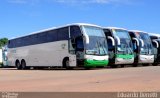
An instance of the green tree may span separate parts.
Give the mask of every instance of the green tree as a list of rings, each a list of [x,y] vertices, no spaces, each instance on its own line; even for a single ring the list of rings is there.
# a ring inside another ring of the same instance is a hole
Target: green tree
[[[8,43],[8,38],[1,38],[0,41],[0,48],[1,48]]]

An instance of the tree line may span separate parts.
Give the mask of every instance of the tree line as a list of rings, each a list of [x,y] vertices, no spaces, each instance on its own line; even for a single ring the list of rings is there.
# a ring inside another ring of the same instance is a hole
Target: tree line
[[[8,43],[8,38],[1,38],[0,41],[0,49]]]

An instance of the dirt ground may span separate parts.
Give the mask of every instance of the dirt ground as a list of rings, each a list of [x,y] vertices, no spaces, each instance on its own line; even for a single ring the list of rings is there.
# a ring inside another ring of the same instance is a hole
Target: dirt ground
[[[55,69],[49,70],[17,70],[13,68],[1,68],[0,71],[0,91],[8,91],[13,92],[11,91],[24,92],[110,92],[131,91],[137,92],[142,91],[148,91],[146,92],[155,91],[159,91],[160,93],[160,66],[149,66],[145,67],[139,67],[133,68],[135,67],[121,68],[112,69],[110,68],[99,69],[87,70],[80,69],[72,70]]]

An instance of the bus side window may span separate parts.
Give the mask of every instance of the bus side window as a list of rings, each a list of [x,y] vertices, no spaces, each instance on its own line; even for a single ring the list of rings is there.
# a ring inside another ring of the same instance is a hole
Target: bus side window
[[[10,39],[8,42],[8,47],[11,48],[12,48],[12,41]]]
[[[69,32],[68,27],[63,28],[59,29],[58,30],[58,41],[64,40],[68,40],[69,38]]]
[[[52,31],[48,31],[47,34],[47,41],[49,42],[53,42],[58,40],[58,30],[50,30]]]
[[[71,26],[70,29],[70,38],[75,38],[82,35],[81,31],[79,26]]]
[[[12,48],[15,48],[16,46],[15,47],[16,41],[17,40],[13,39],[11,45],[12,43]]]

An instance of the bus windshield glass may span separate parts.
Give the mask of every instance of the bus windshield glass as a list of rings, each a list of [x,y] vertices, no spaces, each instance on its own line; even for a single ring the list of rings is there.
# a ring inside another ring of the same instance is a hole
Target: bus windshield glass
[[[141,52],[139,53],[144,54],[153,54],[152,44],[149,36],[147,33],[139,33],[140,36],[139,36],[144,42],[144,47],[141,47]]]
[[[84,26],[84,29],[83,29],[85,33],[89,36],[89,43],[86,44],[86,54],[91,55],[107,55],[108,51],[107,43],[103,29],[97,28],[98,27],[88,26]]]
[[[132,46],[132,42],[130,37],[127,31],[125,30],[118,29],[114,30],[113,28],[113,33],[115,37],[117,36],[120,40],[120,45],[117,46],[117,53],[120,54],[132,54],[133,52]]]

